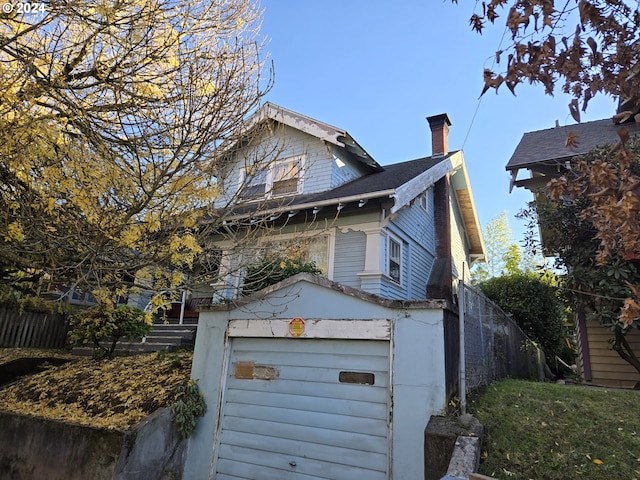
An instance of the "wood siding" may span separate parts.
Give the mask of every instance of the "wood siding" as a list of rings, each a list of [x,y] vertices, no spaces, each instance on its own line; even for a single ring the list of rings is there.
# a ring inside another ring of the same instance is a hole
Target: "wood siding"
[[[340,151],[337,147],[333,147],[332,152],[343,164],[342,166],[338,164],[335,158],[332,158],[332,165],[331,188],[335,188],[341,185],[360,177],[364,174],[364,167],[349,159],[347,155]]]
[[[335,248],[335,259],[333,280],[342,284],[355,288],[361,288],[360,279],[357,274],[364,270],[365,262],[365,254],[366,236],[364,232],[349,230],[344,233],[339,228],[336,235]]]
[[[387,479],[389,465],[388,426],[389,398],[389,342],[383,341],[233,338],[220,422],[219,440],[214,466],[216,480],[239,479],[325,478],[330,479]],[[372,384],[360,384],[344,379],[347,371],[374,379]]]
[[[433,212],[434,206],[432,189],[428,189],[427,194],[427,212],[423,209],[417,201],[399,211],[394,215],[389,223],[388,230],[403,241],[403,257],[402,288],[387,278],[382,281],[382,295],[389,298],[414,300],[426,298],[426,286],[435,258],[435,228]]]
[[[617,353],[609,348],[608,340],[612,337],[612,333],[605,327],[594,321],[587,321],[586,323],[592,376],[591,383],[598,385],[617,387],[632,387],[638,382],[640,382],[640,374],[629,364],[621,359]],[[632,347],[636,352],[640,351],[640,331],[634,330],[628,334],[627,338]]]
[[[238,156],[238,163],[230,168],[223,183],[223,195],[215,206],[225,205],[238,190],[244,168],[255,161],[261,161],[267,164],[291,157],[304,156],[303,194],[315,193],[325,191],[362,176],[364,170],[344,152],[339,147],[329,147],[322,140],[293,128],[280,126],[270,133],[265,133],[260,139],[255,139],[254,143],[261,146],[243,150]],[[332,153],[336,153],[345,165],[341,169],[336,163]]]
[[[451,215],[451,247],[453,279],[455,285],[456,280],[462,280],[464,270],[465,281],[469,281],[470,275],[468,260],[469,243],[464,228],[465,223],[462,217],[460,208],[456,201],[452,198]]]

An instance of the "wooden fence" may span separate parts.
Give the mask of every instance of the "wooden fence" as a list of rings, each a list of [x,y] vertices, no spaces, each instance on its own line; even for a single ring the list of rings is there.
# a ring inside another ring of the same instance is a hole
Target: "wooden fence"
[[[0,347],[17,348],[21,347],[32,348],[63,348],[66,344],[69,325],[67,316],[58,314],[29,311],[21,311],[17,308],[0,307]]]

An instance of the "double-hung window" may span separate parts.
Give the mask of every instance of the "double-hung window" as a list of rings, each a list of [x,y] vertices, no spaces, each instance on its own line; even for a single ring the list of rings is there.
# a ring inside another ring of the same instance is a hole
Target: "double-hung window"
[[[260,198],[264,197],[267,190],[266,188],[267,182],[267,170],[259,170],[252,174],[247,170],[245,168],[244,175],[242,197],[247,199]]]
[[[394,238],[390,237],[388,239],[388,274],[391,279],[396,283],[401,284],[402,256],[402,245],[400,241]]]
[[[261,169],[258,165],[245,168],[242,173],[241,178],[242,198],[249,199],[268,198],[302,193],[302,187],[303,156],[297,156],[278,161]]]
[[[271,192],[272,196],[278,196],[282,195],[295,194],[299,192],[299,186],[301,178],[301,158],[294,158],[275,164],[273,170]]]

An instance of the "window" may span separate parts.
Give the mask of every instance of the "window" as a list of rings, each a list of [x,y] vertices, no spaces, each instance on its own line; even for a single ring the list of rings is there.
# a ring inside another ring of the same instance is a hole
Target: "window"
[[[266,194],[267,171],[262,170],[252,175],[247,174],[245,169],[244,179],[243,181],[244,185],[244,189],[242,193],[242,198],[257,198],[262,197]]]
[[[302,178],[303,156],[297,156],[275,163],[254,173],[250,170],[257,170],[257,167],[248,167],[243,170],[241,174],[241,186],[242,190],[241,197],[247,199],[267,198],[295,194],[302,192]]]
[[[402,254],[402,246],[400,242],[392,238],[389,238],[388,243],[388,274],[391,279],[395,282],[399,284],[401,283],[401,276]]]
[[[428,192],[424,192],[419,198],[419,204],[424,211],[427,212],[429,211],[428,200]]]
[[[295,159],[276,164],[273,170],[273,179],[271,191],[272,195],[276,196],[299,193],[299,185],[301,165],[301,159]]]

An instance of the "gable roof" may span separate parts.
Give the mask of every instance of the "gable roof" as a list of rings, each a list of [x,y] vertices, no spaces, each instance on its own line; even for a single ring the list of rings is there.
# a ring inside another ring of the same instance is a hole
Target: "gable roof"
[[[614,145],[618,140],[618,131],[624,126],[631,134],[640,133],[640,128],[633,122],[618,125],[614,125],[612,119],[604,119],[595,121],[525,133],[506,166],[506,170],[512,171],[533,166],[545,162],[569,159],[577,155],[585,154],[597,146],[608,144]],[[577,135],[577,146],[573,148],[566,147],[566,140],[569,133]]]
[[[272,120],[303,132],[329,143],[345,149],[359,162],[374,171],[381,171],[382,167],[355,141],[347,131],[303,115],[267,101],[248,121],[244,131],[249,131],[256,125],[268,120]]]
[[[433,157],[426,157],[405,162],[384,166],[378,171],[368,174],[329,190],[310,194],[305,194],[275,199],[269,202],[264,202],[241,204],[234,208],[234,213],[239,216],[246,216],[259,208],[261,215],[267,215],[281,211],[295,211],[376,199],[390,198],[394,200],[391,212],[397,211],[431,185],[458,166],[460,161],[458,152],[452,152],[445,156]],[[415,195],[410,195],[415,189]],[[409,188],[412,192],[405,192]]]
[[[456,151],[389,165],[381,166],[345,131],[271,103],[267,102],[249,119],[244,130],[248,132],[256,125],[267,120],[278,122],[345,149],[367,168],[368,172],[362,176],[332,189],[311,194],[305,194],[254,203],[245,203],[233,206],[231,215],[227,217],[229,221],[250,217],[259,211],[260,216],[278,216],[285,212],[293,212],[310,209],[316,210],[326,206],[337,206],[339,210],[349,203],[355,203],[361,206],[371,199],[378,199],[386,204],[385,199],[389,200],[389,212],[393,214],[405,206],[447,174],[452,174],[454,181],[454,188],[465,225],[471,256],[484,257],[484,244],[479,221],[462,152]],[[459,171],[461,175],[453,175]]]

